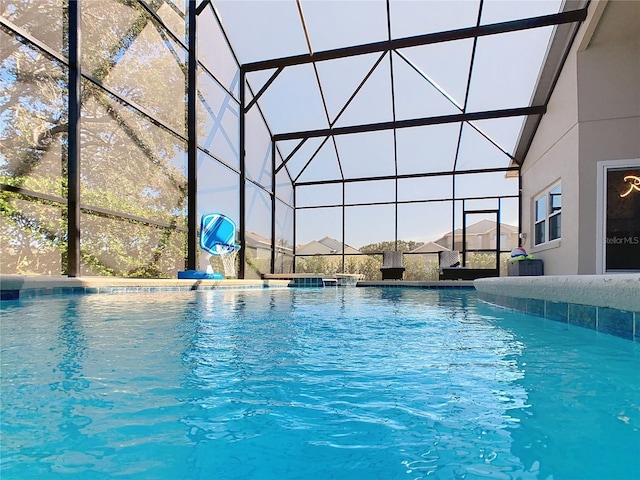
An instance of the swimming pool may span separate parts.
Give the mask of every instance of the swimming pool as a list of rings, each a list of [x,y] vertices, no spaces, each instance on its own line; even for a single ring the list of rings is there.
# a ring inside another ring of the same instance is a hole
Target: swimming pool
[[[1,323],[2,411],[2,478],[155,479],[470,479],[634,479],[640,475],[640,355],[636,342],[491,306],[476,299],[474,291],[366,288],[335,289],[231,290],[153,294],[87,295],[3,302]]]

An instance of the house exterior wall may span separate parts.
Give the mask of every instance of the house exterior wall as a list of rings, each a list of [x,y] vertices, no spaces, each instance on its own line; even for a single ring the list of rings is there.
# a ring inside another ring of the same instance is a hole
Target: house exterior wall
[[[579,146],[580,158],[579,185],[581,200],[581,209],[579,213],[579,274],[597,273],[596,254],[598,248],[596,232],[598,227],[595,213],[597,209],[597,163],[601,161],[640,158],[640,2],[628,2],[616,0],[608,2],[599,25],[586,48],[578,53],[578,84],[580,139]]]
[[[522,228],[526,235],[525,248],[545,261],[545,274],[596,274],[597,226],[597,165],[599,161],[640,158],[640,2],[615,1],[591,3],[588,16],[581,28],[564,67],[522,169],[523,203]],[[557,182],[562,182],[562,238],[535,248],[533,231],[535,198]]]
[[[577,58],[573,50],[567,60],[556,86],[522,169],[522,231],[527,236],[523,245],[526,251],[545,261],[545,274],[577,274],[578,253],[575,247],[577,243],[578,205],[577,169],[579,136],[578,127],[578,107],[576,87],[577,81]],[[542,247],[534,247],[533,231],[535,198],[560,181],[562,182],[562,238]]]

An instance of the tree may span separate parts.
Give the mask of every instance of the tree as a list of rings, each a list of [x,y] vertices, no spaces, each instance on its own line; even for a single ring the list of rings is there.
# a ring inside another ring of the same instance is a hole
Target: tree
[[[396,251],[396,241],[385,241],[380,243],[369,244],[362,247],[359,250],[364,253],[380,253],[384,251]],[[409,241],[401,240],[397,240],[397,251],[407,252],[414,250],[424,244],[423,242]]]
[[[167,276],[184,267],[186,186],[184,141],[121,102],[94,83],[83,79],[81,96],[82,112],[81,149],[81,252],[83,273],[128,276]],[[0,152],[0,183],[3,189],[0,205],[3,227],[0,238],[3,253],[1,262],[2,272],[64,274],[66,254],[67,141],[68,117],[67,67],[38,49],[15,38],[3,50],[1,86],[0,140],[5,147]],[[185,127],[185,54],[153,17],[136,2],[106,2],[90,0],[82,2],[83,40],[82,71],[182,133]],[[7,20],[29,31],[55,51],[67,52],[64,1],[43,2],[27,0],[4,5]],[[165,2],[151,1],[148,6],[159,9]]]

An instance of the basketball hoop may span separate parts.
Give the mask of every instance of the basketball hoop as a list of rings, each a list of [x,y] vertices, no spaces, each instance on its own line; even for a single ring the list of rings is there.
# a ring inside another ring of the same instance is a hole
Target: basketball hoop
[[[212,252],[215,256],[219,256],[222,262],[224,270],[225,278],[236,278],[236,270],[235,266],[238,249],[232,245],[223,245],[217,244],[215,248],[214,252]]]

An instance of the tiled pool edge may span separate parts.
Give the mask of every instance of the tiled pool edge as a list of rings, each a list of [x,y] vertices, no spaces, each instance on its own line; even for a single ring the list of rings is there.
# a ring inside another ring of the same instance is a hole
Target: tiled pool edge
[[[108,294],[145,292],[172,292],[198,290],[242,289],[286,288],[359,287],[402,288],[427,288],[431,289],[452,288],[474,289],[472,281],[381,281],[362,282],[349,275],[338,276],[337,280],[330,284],[320,275],[308,275],[280,276],[283,278],[270,278],[251,280],[237,280],[233,279],[219,280],[155,279],[142,279],[111,277],[81,277],[0,275],[0,300],[5,301],[54,295]]]
[[[459,280],[443,281],[409,281],[387,280],[381,281],[359,281],[356,286],[358,287],[375,288],[383,288],[387,289],[400,288],[433,289],[458,289],[473,290],[474,288],[473,281],[463,281]]]
[[[576,276],[557,277],[509,277],[477,280],[473,283],[481,300],[570,325],[583,327],[634,341],[640,343],[640,275]]]
[[[288,285],[275,287],[273,286],[249,285],[200,285],[196,286],[185,286],[129,287],[63,287],[41,288],[18,290],[2,290],[0,294],[0,300],[12,300],[32,298],[54,295],[71,295],[94,294],[142,293],[192,291],[196,290],[247,289],[280,288],[286,288]]]
[[[171,292],[181,292],[197,290],[259,289],[270,288],[289,288],[289,282],[274,280],[191,280],[165,279],[137,279],[106,277],[81,277],[77,278],[37,276],[0,276],[0,300],[3,301],[60,295],[107,294],[132,293]]]

